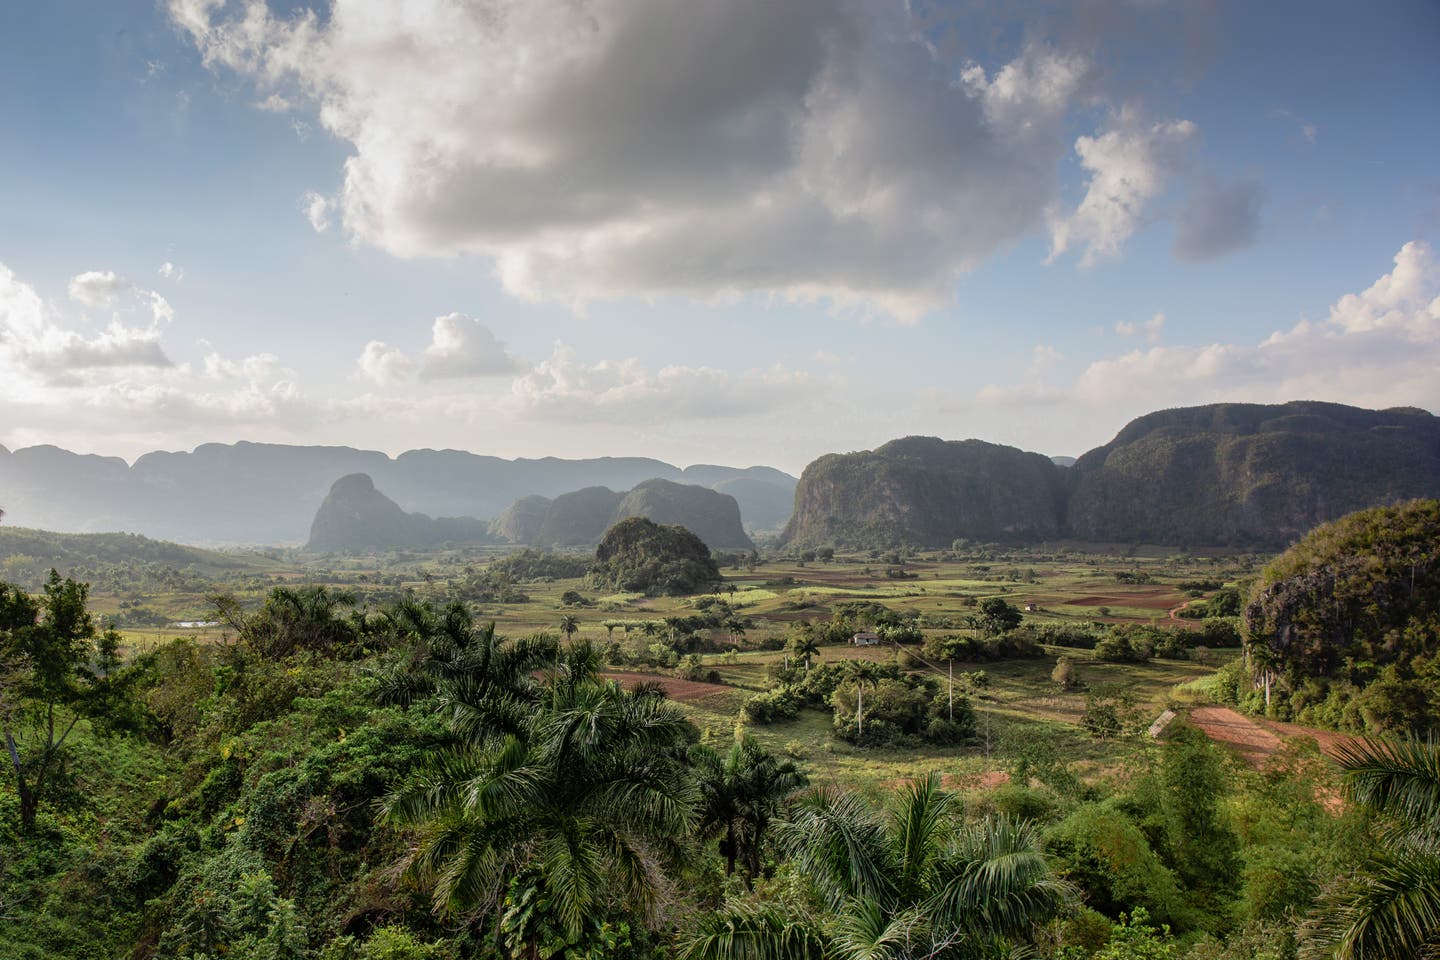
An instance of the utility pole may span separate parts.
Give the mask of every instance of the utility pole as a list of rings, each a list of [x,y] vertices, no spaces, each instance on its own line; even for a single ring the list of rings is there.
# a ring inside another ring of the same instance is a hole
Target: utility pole
[[[948,720],[953,723],[953,660],[947,661],[949,674],[948,685]]]

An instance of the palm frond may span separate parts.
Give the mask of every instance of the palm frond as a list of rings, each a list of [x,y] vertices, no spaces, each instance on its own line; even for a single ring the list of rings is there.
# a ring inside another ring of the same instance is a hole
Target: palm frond
[[[760,906],[732,904],[713,916],[706,918],[680,946],[676,960],[831,960],[835,955],[827,949],[827,941],[817,926],[806,917],[793,915],[782,907],[771,905]]]
[[[994,816],[966,826],[957,832],[955,846],[937,862],[938,888],[929,902],[928,911],[948,923],[974,932],[1007,935],[1020,934],[1052,916],[1075,898],[1074,889],[1055,877],[1042,851],[1038,834],[1031,824]]]
[[[913,907],[891,915],[875,901],[851,900],[837,915],[829,927],[835,955],[848,960],[901,960],[929,953],[931,927],[923,910]]]
[[[939,776],[933,773],[911,783],[891,813],[890,828],[898,871],[896,883],[902,897],[915,898],[925,886],[932,856],[938,850],[937,836],[953,803],[953,795],[942,790]]]
[[[854,794],[822,786],[801,797],[790,820],[778,826],[777,835],[815,885],[822,897],[836,910],[849,899],[886,902],[894,899],[894,875],[890,844],[882,823],[863,800]]]
[[[1405,851],[1373,857],[1356,883],[1327,895],[1319,905],[1303,943],[1302,956],[1316,960],[1399,960],[1430,955],[1440,950],[1440,858],[1431,853]]]
[[[1337,745],[1335,755],[1340,764],[1346,794],[1349,799],[1409,824],[1432,826],[1440,822],[1440,741],[1433,737],[1422,740],[1381,741],[1354,740]]]
[[[573,820],[558,831],[550,832],[537,842],[536,850],[557,917],[571,939],[578,939],[604,888],[605,879],[601,852],[588,836],[583,836]]]

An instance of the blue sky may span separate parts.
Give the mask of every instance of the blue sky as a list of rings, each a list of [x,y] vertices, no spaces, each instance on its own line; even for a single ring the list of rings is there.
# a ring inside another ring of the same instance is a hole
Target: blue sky
[[[1440,409],[1440,163],[1440,8],[1433,4],[1118,2],[943,4],[632,0],[467,4],[433,0],[296,4],[58,0],[8,11],[0,56],[0,444],[48,443],[121,456],[241,439],[403,448],[454,447],[507,456],[647,454],[678,462],[771,463],[796,472],[814,456],[914,433],[996,440],[1052,454],[1080,454],[1150,408],[1223,400],[1317,399]]]

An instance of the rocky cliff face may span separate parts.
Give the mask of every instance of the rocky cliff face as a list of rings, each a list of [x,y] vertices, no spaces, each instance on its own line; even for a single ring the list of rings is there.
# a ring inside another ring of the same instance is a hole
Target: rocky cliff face
[[[369,475],[352,473],[334,483],[313,520],[306,550],[319,553],[362,552],[432,547],[447,542],[489,542],[486,524],[472,518],[432,518],[424,514],[408,513],[377,489]]]
[[[805,469],[797,489],[794,512],[781,541],[794,546],[834,545],[848,547],[908,544],[947,545],[957,538],[989,540],[1036,540],[1059,535],[1067,482],[1063,471],[1044,456],[977,440],[945,441],[934,438],[914,437],[893,441],[873,451],[822,457]]]
[[[1112,440],[1065,468],[1037,455],[978,441],[947,442],[929,438],[906,438],[869,452],[821,457],[804,470],[783,542],[800,546],[946,545],[956,538],[1022,542],[1062,536],[1088,541],[1272,548],[1287,544],[1317,524],[1359,509],[1415,498],[1440,496],[1440,418],[1413,408],[1374,411],[1328,403],[1296,402],[1279,405],[1226,404],[1161,411],[1134,420]]]
[[[1316,525],[1356,510],[1413,498],[1440,495],[1440,420],[1424,411],[1405,409],[1374,411],[1327,403],[1296,402],[1279,405],[1224,404],[1156,412],[1132,421],[1111,442],[1082,456],[1074,467],[1076,486],[1067,506],[1067,529],[1072,536],[1085,540],[1269,547],[1287,545]]]

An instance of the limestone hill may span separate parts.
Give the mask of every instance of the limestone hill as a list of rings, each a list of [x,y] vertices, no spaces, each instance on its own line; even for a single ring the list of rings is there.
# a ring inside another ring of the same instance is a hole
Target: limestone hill
[[[369,475],[351,474],[341,478],[334,483],[314,519],[305,550],[318,553],[364,552],[397,549],[422,549],[446,543],[483,543],[491,540],[486,523],[472,518],[432,518],[424,514],[406,512],[396,503],[377,489]]]

